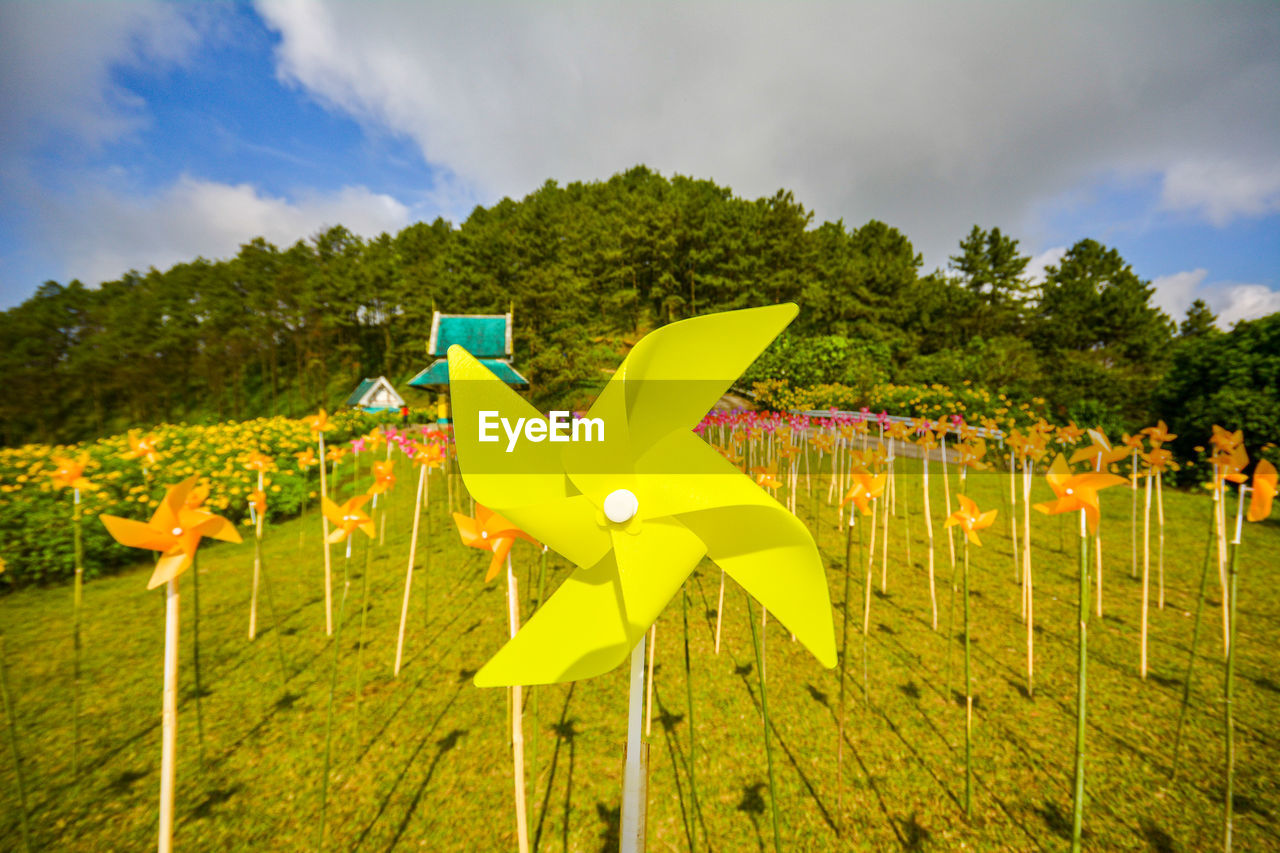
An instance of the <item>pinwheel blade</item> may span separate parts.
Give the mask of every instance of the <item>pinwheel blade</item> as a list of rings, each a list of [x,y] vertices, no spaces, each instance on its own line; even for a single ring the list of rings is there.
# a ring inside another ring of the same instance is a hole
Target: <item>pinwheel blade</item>
[[[162,556],[157,563],[148,584],[148,589],[154,589],[164,584],[178,576],[188,568],[192,561],[192,557],[190,553],[183,552],[178,554]]]
[[[651,513],[674,516],[703,542],[710,557],[784,623],[825,666],[835,666],[835,644],[829,591],[820,556],[805,525],[691,432],[678,432],[656,444],[636,465],[642,513],[648,503]]]
[[[474,677],[477,687],[567,682],[601,675],[623,663],[634,646],[706,551],[700,542],[679,523],[655,521],[644,525],[643,535],[613,534],[615,547],[590,568],[576,570],[519,631]]]
[[[680,520],[707,546],[708,556],[783,623],[826,668],[836,666],[836,655],[832,610],[825,572],[813,539],[801,521],[779,505],[773,508],[765,506],[741,506],[704,510],[681,515]]]
[[[145,523],[104,514],[100,516],[101,521],[116,541],[125,546],[153,550],[164,550],[172,544],[174,538],[165,535]]]
[[[795,317],[799,309],[792,303],[700,316],[663,326],[642,338],[628,355],[596,404],[618,407],[613,395],[621,395],[632,455],[637,456],[675,430],[691,430],[771,342]],[[615,426],[609,419],[607,428]]]
[[[511,513],[511,508],[565,498],[564,475],[560,454],[564,444],[548,441],[534,442],[520,438],[513,446],[503,427],[498,425],[487,433],[495,441],[480,441],[480,414],[491,411],[495,418],[504,418],[513,429],[520,418],[546,421],[545,417],[462,347],[455,345],[448,350],[449,376],[454,418],[454,433],[460,460],[465,460],[463,477],[469,491],[478,502],[497,511],[517,524],[522,522]]]

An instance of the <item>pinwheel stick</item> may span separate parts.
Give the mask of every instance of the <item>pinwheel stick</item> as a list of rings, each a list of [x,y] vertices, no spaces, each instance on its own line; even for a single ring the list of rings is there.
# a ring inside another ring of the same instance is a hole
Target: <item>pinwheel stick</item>
[[[74,653],[73,676],[73,780],[78,784],[80,729],[79,710],[80,702],[81,649],[80,623],[81,619],[83,578],[83,555],[80,490],[75,487],[73,499],[74,580],[73,601],[73,647]]]
[[[410,599],[410,594],[421,516],[421,509],[426,485],[427,465],[422,465],[419,470],[419,476],[414,506],[413,521],[401,616],[398,634],[394,671],[394,675],[398,676],[402,663],[404,638]]]
[[[1150,563],[1149,552],[1146,546],[1150,535],[1152,480],[1155,472],[1148,471],[1145,486],[1145,504],[1143,524],[1144,546],[1142,573],[1142,582],[1140,672],[1141,678],[1145,679],[1147,675],[1148,645],[1148,631]]]
[[[690,850],[696,850],[697,831],[699,811],[699,801],[695,770],[696,766],[696,750],[694,708],[691,673],[691,662],[689,646],[688,611],[688,583],[682,585],[682,604],[684,635],[685,677],[689,730],[689,744],[688,769],[692,804],[690,826]],[[653,651],[651,647],[650,652],[650,667],[648,688],[651,692],[653,673],[652,669]]]
[[[248,631],[248,639],[252,642],[256,637],[256,630],[258,597],[262,567],[262,552],[261,545],[263,526],[263,513],[256,512],[251,506],[254,528],[254,555],[251,591],[251,601]],[[263,491],[263,473],[258,471],[258,492]]]
[[[200,671],[199,638],[199,599],[198,584],[199,570],[198,553],[193,554],[191,572],[192,577],[193,631],[192,643],[193,649],[193,666],[197,728],[200,762],[203,767],[205,761],[204,735],[202,711],[202,685]]]
[[[837,751],[837,833],[841,833],[843,821],[842,817],[843,785],[842,766],[844,735],[846,720],[846,697],[845,693],[848,637],[850,582],[854,567],[853,537],[855,508],[851,507],[849,522],[846,528],[845,557],[845,574],[842,598],[842,637],[838,663],[839,671],[839,705]]]
[[[322,527],[322,543],[324,550],[324,583],[326,635],[333,635],[332,614],[332,596],[331,563],[329,536],[329,523],[327,517],[322,511],[321,515]],[[327,496],[327,489],[324,441],[324,434],[322,430],[318,434],[320,481],[320,493],[321,503]]]
[[[1079,585],[1077,697],[1077,725],[1074,762],[1072,837],[1072,852],[1077,853],[1081,850],[1085,785],[1085,768],[1084,764],[1086,729],[1087,669],[1087,623],[1089,615],[1088,554],[1088,538],[1085,512],[1081,509],[1078,561]]]
[[[1029,457],[1024,457],[1023,466],[1023,496],[1024,524],[1022,541],[1027,655],[1027,687],[1029,696],[1034,696],[1034,588],[1031,561],[1031,528],[1030,521],[1031,501],[1030,496],[1032,481],[1033,466]]]
[[[645,833],[647,802],[647,747],[642,738],[645,665],[645,637],[643,634],[631,653],[630,664],[628,722],[623,791],[620,819],[620,853],[638,853],[645,849]]]
[[[528,853],[528,841],[525,782],[524,741],[522,720],[523,708],[522,686],[517,684],[511,687],[511,716],[513,756],[513,767],[518,845],[519,853]],[[508,610],[510,637],[514,638],[520,627],[519,603],[517,582],[508,552],[506,564],[508,595]]]
[[[973,702],[971,677],[969,585],[969,564],[970,544],[967,535],[964,541],[963,564],[964,665],[966,710],[965,745],[965,765],[966,769],[965,790],[965,804],[966,820],[972,820],[972,720]]]
[[[158,848],[161,853],[170,853],[172,846],[176,757],[178,670],[179,620],[179,602],[178,581],[176,577],[166,583],[166,622],[162,711],[162,759],[161,763]]]
[[[1238,562],[1241,538],[1245,487],[1242,483],[1239,489],[1239,499],[1234,536],[1230,546],[1229,575],[1229,593],[1230,597],[1228,651],[1225,670],[1224,699],[1225,743],[1226,760],[1223,829],[1223,840],[1224,853],[1230,853],[1232,848],[1233,812],[1233,793],[1235,762],[1234,735],[1234,662],[1236,651],[1236,629]]]
[[[935,579],[935,559],[934,530],[931,513],[928,472],[928,447],[922,447],[923,510],[925,516],[928,544],[928,569],[933,629],[936,633],[938,626],[938,612]]]

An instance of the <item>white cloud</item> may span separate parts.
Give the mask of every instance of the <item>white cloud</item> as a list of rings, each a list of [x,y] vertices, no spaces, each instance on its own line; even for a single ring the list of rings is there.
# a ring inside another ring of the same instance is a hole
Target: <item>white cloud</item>
[[[1045,280],[1045,269],[1049,266],[1054,266],[1060,263],[1068,249],[1065,245],[1047,249],[1033,256],[1028,263],[1025,272],[1032,282],[1038,284]]]
[[[133,195],[116,191],[103,182],[73,196],[48,198],[39,214],[44,222],[39,230],[64,257],[68,278],[78,278],[90,285],[114,279],[130,269],[163,268],[198,257],[220,258],[234,255],[241,244],[260,236],[283,247],[331,225],[342,224],[356,234],[372,235],[405,227],[410,222],[409,209],[390,196],[373,193],[363,187],[345,187],[333,193],[303,195],[293,201],[265,195],[249,184],[229,185],[184,177],[161,192],[150,195]]]
[[[598,179],[642,162],[662,171],[710,177],[751,198],[786,187],[824,219],[883,219],[909,233],[930,266],[942,264],[974,222],[1026,235],[1037,227],[1037,204],[1108,175],[1170,174],[1170,202],[1196,205],[1208,216],[1254,215],[1260,201],[1243,192],[1208,199],[1184,164],[1208,162],[1276,164],[1280,138],[1280,7],[1254,4],[778,3],[351,3],[340,0],[258,0],[261,15],[280,35],[277,75],[333,108],[415,141],[428,161],[452,172],[485,203],[531,191],[544,180]]]
[[[1181,322],[1194,299],[1203,299],[1217,316],[1217,325],[1225,330],[1238,321],[1254,319],[1280,311],[1280,291],[1272,290],[1263,284],[1220,281],[1208,281],[1208,270],[1202,268],[1159,277],[1151,282],[1155,290],[1152,301],[1177,322]]]
[[[50,139],[91,146],[117,138],[141,126],[146,117],[138,97],[111,80],[112,67],[182,63],[199,40],[192,18],[204,15],[195,7],[186,9],[154,0],[131,0],[127,2],[0,2],[0,115],[4,116],[4,132],[0,134],[0,168],[10,173],[18,167],[16,160]]]
[[[1155,291],[1152,298],[1153,303],[1176,321],[1181,321],[1189,307],[1196,298],[1204,298],[1197,295],[1197,290],[1203,283],[1208,273],[1207,269],[1200,268],[1194,270],[1181,272],[1156,278],[1152,282]]]
[[[1176,164],[1164,174],[1160,205],[1166,209],[1195,212],[1213,224],[1222,227],[1239,217],[1254,217],[1280,211],[1280,161],[1254,164],[1226,161],[1196,161]]]
[[[1280,291],[1274,291],[1261,284],[1226,284],[1221,285],[1226,297],[1218,300],[1218,304],[1210,303],[1218,314],[1218,325],[1228,328],[1237,321],[1253,319],[1280,311]]]

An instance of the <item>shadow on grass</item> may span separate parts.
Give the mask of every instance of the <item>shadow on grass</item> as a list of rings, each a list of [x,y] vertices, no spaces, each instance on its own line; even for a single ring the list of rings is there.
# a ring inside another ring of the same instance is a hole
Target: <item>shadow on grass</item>
[[[761,781],[750,785],[744,786],[742,799],[736,807],[738,811],[745,813],[751,822],[755,833],[758,849],[763,852],[765,848],[759,823],[761,817],[764,813],[766,804],[761,792],[767,785]]]
[[[603,802],[597,801],[596,806],[597,814],[604,824],[600,837],[602,841],[601,853],[617,853],[620,849],[620,806],[610,807]]]
[[[459,740],[469,732],[464,729],[455,729],[436,741],[437,749],[426,775],[416,791],[395,834],[386,848],[389,852],[398,844],[409,824],[427,788],[442,757],[456,747]]]
[[[536,851],[540,843],[562,746],[567,742],[570,752],[568,779],[566,786],[565,825],[563,832],[564,846],[567,851],[568,820],[572,789],[572,777],[575,754],[575,741],[577,734],[575,730],[575,719],[568,716],[568,711],[576,686],[576,682],[570,684],[566,693],[559,720],[548,728],[558,736],[550,764],[547,782],[537,824],[532,841],[531,849]]]

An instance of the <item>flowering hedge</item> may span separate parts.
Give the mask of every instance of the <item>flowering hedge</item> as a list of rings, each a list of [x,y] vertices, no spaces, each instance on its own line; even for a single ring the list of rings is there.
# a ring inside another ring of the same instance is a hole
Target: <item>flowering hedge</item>
[[[887,410],[894,414],[908,414],[928,418],[957,415],[973,421],[990,417],[1005,427],[1027,427],[1045,417],[1047,409],[1044,398],[1035,398],[1030,402],[1016,403],[1004,394],[994,394],[965,382],[961,386],[879,384],[867,393],[846,385],[827,384],[798,388],[791,387],[786,381],[774,381],[754,383],[753,391],[760,406],[781,410],[819,410],[834,407],[842,410],[857,411],[865,407],[873,411]]]
[[[82,504],[85,572],[89,576],[138,559],[137,553],[116,544],[96,517],[103,513],[142,520],[149,518],[168,486],[194,475],[211,488],[207,507],[235,521],[248,523],[247,495],[256,485],[256,475],[243,467],[250,454],[261,452],[275,461],[267,477],[268,518],[297,515],[306,500],[313,507],[318,489],[318,469],[301,472],[294,455],[317,445],[305,421],[274,417],[204,426],[162,425],[150,429],[159,457],[148,469],[140,460],[123,458],[131,447],[125,434],[69,446],[30,445],[0,450],[0,557],[7,565],[0,582],[10,586],[66,579],[73,574],[73,497],[70,489],[55,489],[50,480],[55,457],[88,456],[85,475],[94,486],[82,492]],[[340,445],[375,428],[380,419],[354,410],[331,415],[326,445]],[[350,453],[342,463],[342,473],[351,470]]]

